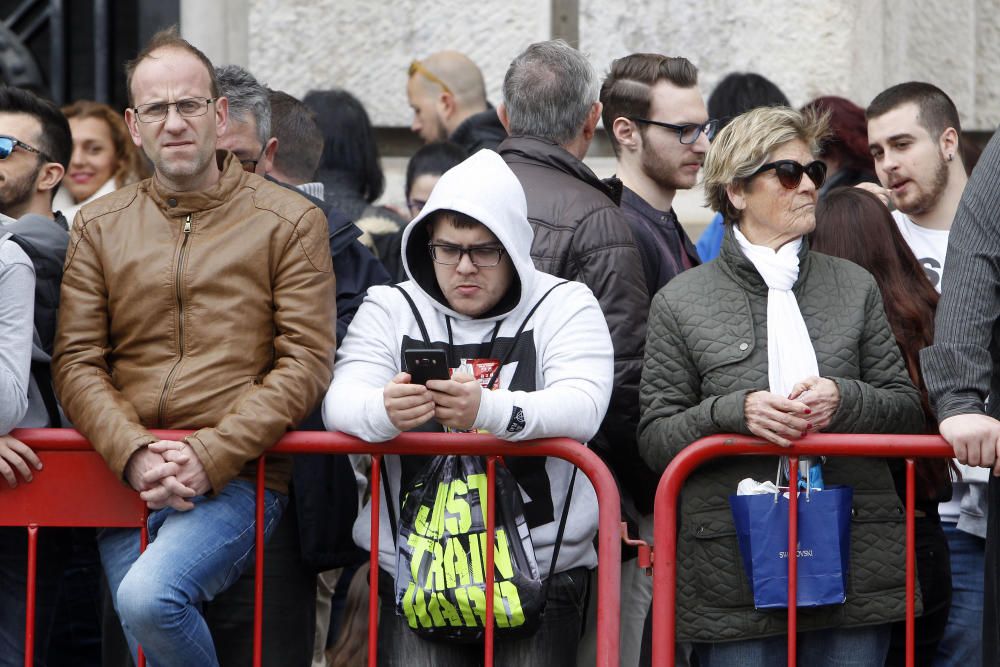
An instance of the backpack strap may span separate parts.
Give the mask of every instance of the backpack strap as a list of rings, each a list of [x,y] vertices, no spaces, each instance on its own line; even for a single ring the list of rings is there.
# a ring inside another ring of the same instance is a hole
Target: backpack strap
[[[487,386],[487,390],[492,390],[499,377],[500,371],[509,360],[528,322],[535,313],[545,299],[557,288],[570,282],[571,281],[563,281],[553,286],[543,294],[530,310],[527,315],[521,323],[515,335],[511,346],[501,360],[496,369]]]
[[[548,575],[543,583],[542,590],[542,601],[547,600],[548,592],[551,580],[554,574],[562,541],[563,541],[564,532],[567,521],[576,478],[579,469],[574,466],[569,485],[567,491],[553,549]]]
[[[396,284],[391,286],[399,290],[407,302],[417,323],[425,344],[429,347],[431,346],[430,338],[424,321],[415,303],[412,298],[400,285]]]
[[[30,366],[30,373],[34,378],[44,404],[48,418],[48,428],[58,428],[62,426],[62,422],[56,397],[54,391],[50,363],[32,360]],[[10,240],[16,244],[13,233],[9,231],[0,236],[0,244]]]

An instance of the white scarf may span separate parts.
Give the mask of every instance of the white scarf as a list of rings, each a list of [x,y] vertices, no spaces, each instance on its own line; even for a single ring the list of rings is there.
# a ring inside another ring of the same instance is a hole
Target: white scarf
[[[754,245],[742,234],[738,227],[734,227],[734,233],[742,253],[750,260],[769,288],[767,306],[768,372],[770,391],[785,397],[789,395],[794,385],[807,377],[819,375],[816,357],[811,340],[792,289],[799,275],[799,252],[802,242],[801,238],[785,244],[776,251],[766,246]]]

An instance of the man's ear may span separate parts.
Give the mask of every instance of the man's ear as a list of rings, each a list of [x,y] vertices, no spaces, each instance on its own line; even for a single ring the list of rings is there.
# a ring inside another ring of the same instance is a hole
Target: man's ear
[[[582,131],[583,136],[588,142],[593,139],[596,132],[597,125],[600,120],[601,113],[603,109],[603,104],[598,101],[593,103],[590,111],[584,123]]]
[[[438,114],[447,127],[447,122],[457,111],[457,102],[453,93],[442,91],[439,95],[436,102]]]
[[[939,146],[943,156],[946,160],[951,161],[956,157],[960,157],[959,144],[959,137],[957,131],[953,128],[949,126],[942,134],[939,140]]]
[[[217,138],[224,135],[228,126],[228,98],[220,96],[214,101],[215,111]]]
[[[142,144],[141,136],[139,132],[138,123],[139,122],[132,108],[127,108],[124,113],[125,121],[129,131],[129,133],[135,146],[141,148]]]
[[[632,121],[624,117],[620,116],[614,119],[611,130],[614,137],[619,146],[626,150],[633,151],[637,150],[640,146],[641,142],[641,136],[637,125]]]
[[[501,102],[496,109],[498,118],[508,135],[510,134],[510,121],[505,104]]]
[[[271,137],[265,145],[259,164],[262,168],[265,175],[269,174],[273,171],[274,165],[274,160],[278,151],[279,141],[277,137]]]
[[[60,163],[48,162],[43,164],[37,177],[35,186],[37,191],[46,193],[46,197],[53,190],[58,187],[62,180],[65,173],[65,169]]]

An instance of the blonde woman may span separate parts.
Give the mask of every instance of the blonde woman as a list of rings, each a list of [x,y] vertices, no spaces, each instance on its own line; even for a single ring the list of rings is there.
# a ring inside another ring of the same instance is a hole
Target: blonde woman
[[[53,208],[62,212],[70,224],[81,207],[123,186],[150,176],[147,163],[132,141],[121,114],[105,104],[86,100],[80,100],[61,109],[69,122],[73,138],[73,150],[70,164],[53,204]]]

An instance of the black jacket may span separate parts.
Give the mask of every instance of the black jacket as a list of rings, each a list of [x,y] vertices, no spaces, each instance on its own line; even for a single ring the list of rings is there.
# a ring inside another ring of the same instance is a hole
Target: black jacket
[[[639,457],[636,442],[638,419],[638,393],[649,303],[641,255],[617,202],[620,193],[604,183],[582,162],[555,143],[541,138],[514,135],[500,145],[499,153],[521,182],[526,196],[529,220],[535,233],[530,255],[538,269],[566,279],[577,280],[589,286],[599,301],[609,326],[615,353],[615,377],[610,406],[600,432],[590,443],[617,475],[623,491],[631,494],[639,510],[645,513],[651,511],[657,478]]]
[[[293,458],[291,492],[299,526],[300,549],[304,563],[317,572],[363,561],[366,554],[354,545],[351,532],[358,508],[356,481],[347,455],[299,455]],[[336,278],[337,342],[339,346],[369,287],[388,283],[390,279],[383,267],[367,248],[357,240],[361,232],[349,217],[332,205],[299,191],[301,195],[325,212],[328,222],[330,249]],[[316,410],[299,425],[300,430],[325,430],[319,405]]]
[[[490,106],[485,110],[471,116],[461,123],[450,136],[449,140],[463,147],[471,155],[485,148],[496,151],[498,147],[507,137],[506,130],[500,122],[495,108]]]

